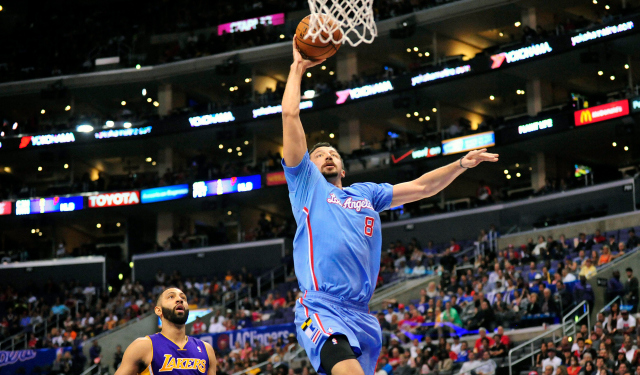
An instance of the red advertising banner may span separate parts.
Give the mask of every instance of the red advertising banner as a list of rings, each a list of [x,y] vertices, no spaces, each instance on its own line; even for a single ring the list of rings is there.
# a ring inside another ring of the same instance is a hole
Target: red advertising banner
[[[628,100],[622,100],[582,110],[576,111],[574,114],[575,125],[578,126],[586,125],[607,120],[625,116],[629,114],[629,104]]]
[[[12,203],[11,201],[7,201],[5,202],[0,202],[0,215],[10,215],[12,212]]]
[[[283,171],[279,172],[275,172],[269,173],[267,175],[267,186],[273,186],[286,184],[286,179]]]
[[[140,203],[140,195],[139,191],[132,191],[128,192],[120,192],[99,194],[88,197],[89,203],[89,208],[94,208],[111,207],[138,204]]]

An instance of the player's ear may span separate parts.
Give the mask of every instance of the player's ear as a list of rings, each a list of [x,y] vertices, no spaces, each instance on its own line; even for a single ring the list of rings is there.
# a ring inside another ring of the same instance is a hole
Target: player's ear
[[[346,172],[343,168],[341,172],[341,178],[345,178],[346,174]]]
[[[155,306],[154,311],[155,313],[158,317],[162,317],[162,308],[159,306]]]

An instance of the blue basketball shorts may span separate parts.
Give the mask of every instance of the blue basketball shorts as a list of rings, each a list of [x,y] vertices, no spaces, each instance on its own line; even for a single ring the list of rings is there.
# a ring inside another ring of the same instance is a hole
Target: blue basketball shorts
[[[366,375],[373,375],[381,349],[382,337],[381,330],[378,320],[373,316],[369,314],[368,304],[345,301],[339,298],[323,292],[311,291],[306,291],[303,298],[298,299],[295,310],[295,321],[298,341],[305,350],[313,366],[319,374],[327,374],[322,368],[320,355],[322,347],[331,335],[342,335],[346,336],[363,370]]]

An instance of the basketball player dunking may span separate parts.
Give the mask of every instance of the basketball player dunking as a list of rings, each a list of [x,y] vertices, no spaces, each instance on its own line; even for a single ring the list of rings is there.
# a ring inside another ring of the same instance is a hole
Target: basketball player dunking
[[[186,296],[179,288],[168,288],[159,295],[156,302],[155,313],[162,319],[162,332],[136,339],[125,351],[121,364],[115,375],[157,375],[163,373],[178,375],[216,375],[216,358],[212,346],[196,338],[186,336],[185,326],[189,313]]]
[[[379,270],[382,238],[379,212],[437,194],[468,168],[472,168],[484,161],[498,161],[498,155],[489,153],[484,149],[470,152],[455,162],[425,174],[415,180],[396,185],[368,183],[359,183],[343,188],[341,179],[345,177],[342,159],[337,150],[328,143],[316,144],[308,153],[305,134],[299,115],[301,79],[306,69],[324,62],[304,60],[293,46],[294,61],[291,67],[282,103],[283,129],[283,165],[297,227],[294,243],[294,258],[295,270],[303,296],[296,303],[295,321],[298,337],[318,373],[337,375],[373,375],[381,347],[381,331],[377,319],[368,313],[368,303],[373,295]]]

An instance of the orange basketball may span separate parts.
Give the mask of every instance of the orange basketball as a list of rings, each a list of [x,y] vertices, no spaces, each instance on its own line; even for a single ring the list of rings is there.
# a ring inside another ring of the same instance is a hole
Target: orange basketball
[[[319,36],[313,41],[311,37],[306,35],[309,30],[310,15],[304,18],[297,26],[295,40],[296,48],[304,59],[311,60],[319,60],[328,58],[332,56],[337,52],[341,45],[342,44],[330,42],[325,43],[321,41]],[[333,33],[333,39],[337,40],[342,37],[342,32],[338,27]],[[334,25],[334,21],[331,19],[326,19],[330,28]],[[324,31],[320,34],[325,40],[330,36]],[[324,15],[320,15],[321,21],[324,21]]]

